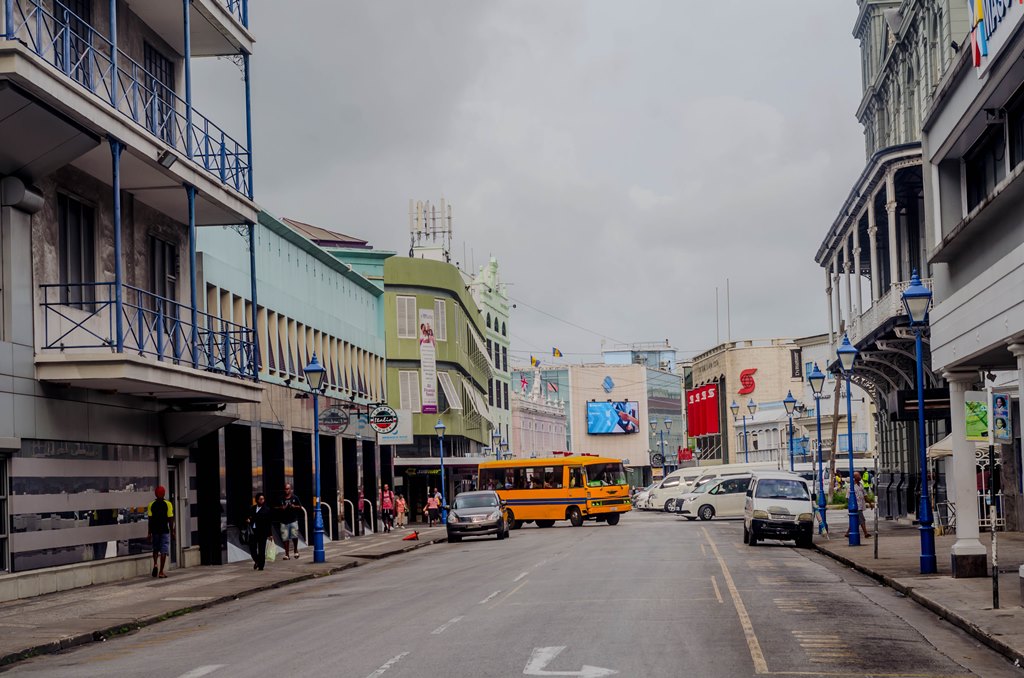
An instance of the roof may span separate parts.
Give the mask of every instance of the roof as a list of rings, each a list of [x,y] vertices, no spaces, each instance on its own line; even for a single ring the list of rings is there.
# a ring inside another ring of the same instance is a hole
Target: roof
[[[365,240],[289,218],[280,219],[301,235],[321,246],[332,246],[352,248],[370,248],[369,243]]]

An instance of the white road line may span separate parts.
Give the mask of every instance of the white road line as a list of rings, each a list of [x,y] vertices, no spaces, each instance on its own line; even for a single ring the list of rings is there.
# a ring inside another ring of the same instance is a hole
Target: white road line
[[[507,600],[513,595],[526,585],[526,580],[510,591],[503,597],[490,606],[489,609],[493,610]]]
[[[721,604],[724,603],[716,578],[713,574],[711,577],[711,581],[717,601]]]
[[[179,678],[200,678],[209,674],[225,666],[226,665],[209,665],[198,667],[179,676]]]
[[[461,620],[464,617],[460,616],[451,619],[447,622],[438,627],[431,632],[434,635],[438,635],[444,632],[447,628]]]
[[[705,547],[705,546],[702,542],[700,545],[700,548],[703,556],[707,557],[707,553]]]
[[[485,599],[481,600],[478,604],[482,605],[487,603],[502,592],[499,590],[488,595]]]
[[[524,572],[520,574],[514,579],[514,582],[518,582],[528,575],[528,572]]]
[[[367,678],[378,678],[409,654],[409,652],[403,652],[387,661],[372,673],[367,676]]]

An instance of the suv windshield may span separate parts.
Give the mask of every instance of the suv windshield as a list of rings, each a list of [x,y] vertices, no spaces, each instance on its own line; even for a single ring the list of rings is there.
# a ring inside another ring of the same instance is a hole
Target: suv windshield
[[[611,485],[625,485],[627,481],[624,466],[620,463],[603,463],[588,465],[585,467],[587,476],[587,485],[590,487],[597,487]]]
[[[755,497],[760,498],[787,500],[809,500],[810,498],[806,485],[803,481],[799,480],[777,479],[763,479],[758,482],[755,491]]]
[[[479,495],[460,496],[456,498],[453,507],[455,509],[479,508],[494,507],[498,507],[498,499],[496,495],[485,494]]]

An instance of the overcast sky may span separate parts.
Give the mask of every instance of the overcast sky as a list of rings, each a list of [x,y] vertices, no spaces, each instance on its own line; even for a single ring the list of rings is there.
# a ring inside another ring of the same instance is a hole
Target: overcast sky
[[[408,252],[408,198],[437,202],[442,195],[455,207],[453,260],[474,259],[477,266],[494,253],[517,304],[510,325],[517,359],[558,346],[570,360],[596,360],[603,334],[609,341],[669,341],[686,355],[715,345],[715,287],[722,297],[721,340],[725,340],[725,280],[732,280],[732,337],[802,336],[828,330],[823,275],[813,256],[864,163],[863,135],[854,115],[861,93],[858,43],[850,36],[857,9],[855,0],[702,1],[606,0],[363,0],[250,0],[257,47],[253,61],[255,184],[258,202],[271,212],[367,238],[376,248]],[[196,85],[208,95],[206,109],[237,121],[238,99],[224,96],[225,62],[200,69]],[[591,331],[554,320],[544,312]]]

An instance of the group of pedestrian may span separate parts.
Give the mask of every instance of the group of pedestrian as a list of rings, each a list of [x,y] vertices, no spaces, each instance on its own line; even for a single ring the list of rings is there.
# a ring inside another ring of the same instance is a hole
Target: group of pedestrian
[[[400,528],[405,527],[407,523],[408,505],[405,499],[401,493],[396,493],[391,490],[388,484],[384,484],[380,494],[378,505],[380,510],[380,514],[384,532],[390,532],[396,527]]]
[[[299,516],[302,511],[300,499],[294,494],[291,484],[286,483],[280,500],[274,510],[266,505],[266,495],[261,492],[256,494],[245,523],[250,531],[249,545],[254,570],[264,570],[266,561],[266,548],[277,548],[272,539],[272,527],[275,522],[279,522],[279,534],[284,550],[283,560],[299,558]]]

